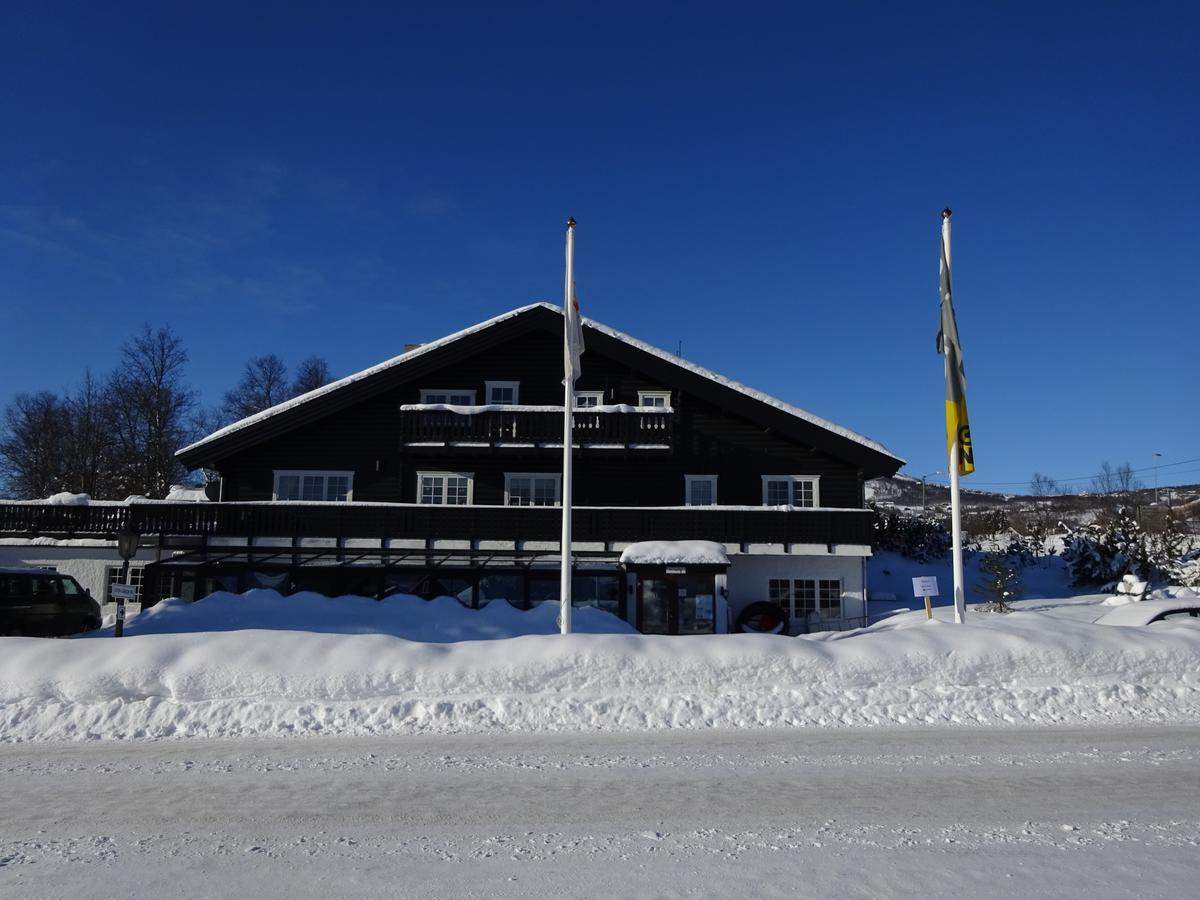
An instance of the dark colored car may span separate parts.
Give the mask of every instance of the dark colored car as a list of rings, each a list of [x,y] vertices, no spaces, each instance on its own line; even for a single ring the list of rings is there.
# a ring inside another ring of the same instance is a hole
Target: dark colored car
[[[101,623],[101,607],[74,578],[51,570],[30,568],[0,568],[0,635],[64,636],[98,628]]]

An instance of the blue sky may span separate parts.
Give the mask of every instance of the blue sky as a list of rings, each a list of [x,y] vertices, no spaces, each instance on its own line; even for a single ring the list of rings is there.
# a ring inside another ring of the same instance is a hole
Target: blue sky
[[[1061,478],[1090,475],[1104,460],[1146,468],[1162,453],[1161,482],[1199,480],[1200,452],[1198,313],[1200,242],[1200,66],[1193,42],[1200,20],[1195,5],[937,4],[453,4],[397,5],[226,4],[71,5],[7,2],[0,14],[0,303],[6,335],[0,403],[19,391],[72,389],[84,370],[110,371],[125,337],[145,323],[168,323],[186,338],[192,384],[214,405],[249,357],[273,351],[292,364],[316,352],[341,376],[519,304],[561,298],[563,221],[578,218],[577,281],[585,314],[866,434],[909,460],[912,475],[945,469],[941,359],[935,353],[939,210],[955,209],[955,285],[978,467],[965,486],[1024,481],[1036,470]]]

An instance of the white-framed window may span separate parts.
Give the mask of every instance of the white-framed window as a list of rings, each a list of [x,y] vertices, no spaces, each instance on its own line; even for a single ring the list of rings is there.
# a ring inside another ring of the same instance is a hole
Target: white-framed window
[[[685,506],[705,506],[717,504],[717,475],[685,475]]]
[[[671,391],[646,391],[638,390],[638,406],[649,408],[671,408]]]
[[[420,404],[441,404],[470,406],[475,405],[476,391],[466,389],[420,389]]]
[[[274,479],[273,500],[349,501],[353,499],[353,471],[286,470],[274,470]]]
[[[825,619],[840,619],[842,615],[842,583],[840,579],[820,579],[818,583],[818,610]]]
[[[467,505],[473,503],[473,473],[455,472],[417,472],[417,503],[428,505]]]
[[[519,403],[519,382],[507,381],[488,381],[485,383],[487,404],[514,405]]]
[[[505,505],[518,506],[556,506],[561,504],[561,473],[505,473]]]
[[[763,493],[763,506],[771,506],[820,507],[819,488],[819,476],[789,475],[762,475]]]
[[[574,396],[574,402],[575,408],[580,409],[591,408],[604,405],[604,398],[603,391],[577,391]]]
[[[119,584],[124,584],[122,566],[107,566],[105,582],[104,603],[111,603],[115,602],[112,595],[112,586]],[[143,592],[144,576],[144,565],[131,564],[128,575],[128,583],[135,588],[136,594],[135,602],[141,602]],[[64,587],[69,584],[65,579]]]

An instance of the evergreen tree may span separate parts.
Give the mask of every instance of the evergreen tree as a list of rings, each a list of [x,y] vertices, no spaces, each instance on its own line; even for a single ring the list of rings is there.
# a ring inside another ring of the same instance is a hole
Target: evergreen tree
[[[1021,598],[1024,591],[1021,582],[1019,568],[1004,552],[990,552],[983,555],[980,567],[984,580],[975,586],[974,590],[988,599],[977,608],[981,611],[1004,613],[1011,612],[1010,602]]]

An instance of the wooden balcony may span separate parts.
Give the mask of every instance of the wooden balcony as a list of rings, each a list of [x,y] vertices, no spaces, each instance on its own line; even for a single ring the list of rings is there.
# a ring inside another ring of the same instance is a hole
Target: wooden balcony
[[[504,408],[495,406],[430,408],[422,405],[407,405],[400,408],[402,442],[408,446],[561,448],[563,440],[563,408],[553,406]],[[669,409],[648,409],[624,406],[613,406],[575,411],[573,415],[573,442],[582,449],[670,450],[674,447],[675,413]]]
[[[194,544],[214,537],[339,538],[541,542],[559,541],[562,509],[555,507],[447,506],[397,504],[268,502],[256,503],[184,503],[149,501],[77,506],[0,502],[0,534],[6,537],[113,538],[126,524],[145,537],[156,536],[162,544]],[[792,509],[741,507],[576,507],[573,512],[574,541],[606,543],[652,540],[713,540],[732,546],[744,544],[870,544],[873,540],[871,511],[854,509]]]

